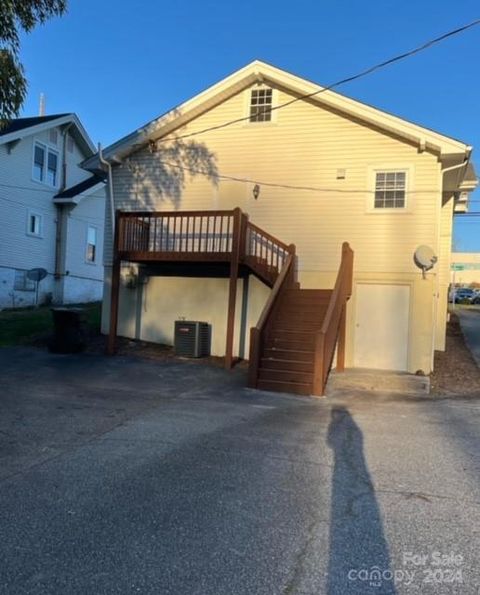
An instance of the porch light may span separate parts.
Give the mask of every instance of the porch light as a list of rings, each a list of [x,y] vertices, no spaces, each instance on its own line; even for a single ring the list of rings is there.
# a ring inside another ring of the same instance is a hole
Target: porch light
[[[259,184],[255,184],[253,188],[253,196],[255,200],[257,200],[260,193],[260,186]]]

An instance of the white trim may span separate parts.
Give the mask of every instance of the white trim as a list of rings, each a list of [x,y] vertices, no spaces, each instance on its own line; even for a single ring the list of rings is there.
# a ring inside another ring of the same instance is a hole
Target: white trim
[[[391,214],[412,213],[415,202],[415,188],[414,184],[415,168],[413,164],[400,164],[391,163],[387,164],[372,165],[368,166],[367,181],[367,187],[369,191],[367,196],[366,205],[366,213],[383,214]],[[405,172],[406,176],[405,193],[405,207],[379,208],[375,206],[376,173],[384,173],[400,172]]]
[[[27,209],[26,231],[26,235],[32,237],[39,238],[43,238],[43,215],[37,211],[33,209]],[[39,229],[38,233],[30,232],[30,223],[31,217],[35,217],[39,219],[39,226],[38,224]]]

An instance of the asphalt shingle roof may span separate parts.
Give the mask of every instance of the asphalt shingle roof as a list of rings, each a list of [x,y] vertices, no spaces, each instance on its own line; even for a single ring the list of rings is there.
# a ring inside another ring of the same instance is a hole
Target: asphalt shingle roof
[[[85,180],[57,194],[54,198],[70,198],[74,197],[91,188],[97,184],[104,181],[100,176],[94,175]]]
[[[53,120],[61,118],[71,114],[65,113],[63,114],[56,114],[52,115],[12,119],[6,126],[0,128],[0,136],[1,136],[15,132],[40,124]]]

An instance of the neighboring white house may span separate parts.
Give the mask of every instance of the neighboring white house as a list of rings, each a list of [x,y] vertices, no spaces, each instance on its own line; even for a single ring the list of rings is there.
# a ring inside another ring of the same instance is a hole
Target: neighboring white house
[[[16,119],[0,130],[0,212],[1,216],[0,237],[0,308],[28,306],[35,303],[35,284],[26,275],[31,268],[44,268],[48,274],[39,284],[39,303],[74,303],[101,300],[103,288],[103,236],[105,205],[104,181],[101,177],[87,173],[77,165],[95,153],[94,146],[75,113]]]

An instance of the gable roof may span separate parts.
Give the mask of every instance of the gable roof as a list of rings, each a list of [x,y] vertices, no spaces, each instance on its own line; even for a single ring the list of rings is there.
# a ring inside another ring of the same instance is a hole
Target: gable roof
[[[0,128],[0,137],[4,135],[19,131],[28,128],[63,117],[69,114],[56,114],[58,115],[42,116],[34,117],[18,118],[11,120],[4,126]]]
[[[112,163],[118,162],[147,144],[172,132],[206,111],[254,84],[260,82],[280,88],[297,96],[309,95],[309,101],[352,117],[418,145],[419,150],[429,149],[435,152],[444,160],[449,156],[468,157],[471,151],[471,147],[462,142],[400,118],[332,91],[328,91],[316,84],[261,61],[256,60],[182,104],[136,130],[103,150],[103,157]],[[96,155],[82,163],[83,168],[93,171],[101,169],[100,158]]]
[[[87,133],[76,114],[72,113],[12,119],[6,126],[0,129],[0,144],[13,143],[26,137],[43,131],[53,127],[70,125],[71,134],[86,157],[88,158],[95,154],[96,148]]]

